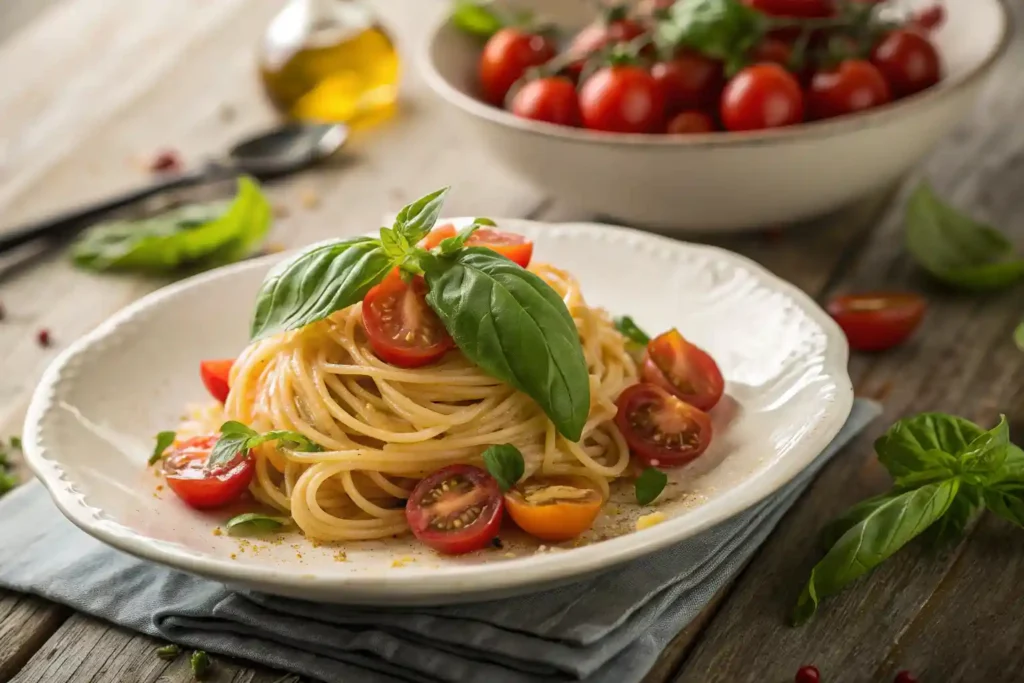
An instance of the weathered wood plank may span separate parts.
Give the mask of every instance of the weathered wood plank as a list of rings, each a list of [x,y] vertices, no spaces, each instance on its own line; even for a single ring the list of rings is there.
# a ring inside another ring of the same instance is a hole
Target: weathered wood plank
[[[905,549],[870,576],[826,603],[815,621],[800,630],[786,627],[785,622],[811,567],[822,554],[815,540],[823,524],[850,504],[886,488],[887,478],[873,458],[871,440],[891,422],[905,415],[932,409],[953,413],[988,424],[1000,410],[1018,415],[1019,384],[1024,377],[1024,357],[1012,346],[1011,333],[1020,315],[1019,291],[979,298],[956,295],[929,283],[911,264],[902,247],[902,196],[851,268],[830,290],[903,289],[927,290],[932,309],[921,330],[909,345],[878,356],[854,354],[850,370],[860,393],[885,397],[885,416],[842,457],[831,463],[749,566],[684,665],[676,682],[787,680],[802,663],[817,663],[825,680],[836,683],[882,680],[905,665],[900,646],[912,624],[923,630],[939,609],[928,607],[941,585],[951,592],[972,584],[955,581],[956,572],[969,572],[976,553],[964,554],[975,542],[968,540],[937,555],[916,545]],[[978,113],[934,154],[925,166],[929,177],[945,197],[1009,232],[1019,241],[1024,237],[1023,207],[1013,177],[1024,156],[1024,128],[1016,114],[1024,103],[1024,94],[1008,85],[1015,81],[1014,66],[1024,55],[1024,44],[1017,45],[988,91]],[[914,641],[916,659],[910,664],[938,673],[942,681],[977,681],[977,667],[987,667],[975,650],[994,637],[997,627],[980,629],[960,641],[940,640],[949,651],[935,668],[924,663],[931,632]],[[970,623],[985,614],[983,606],[964,597],[955,611],[941,611],[946,618]],[[1006,551],[1002,569],[1015,578],[1017,586],[1023,577]],[[989,680],[1012,680],[1018,668],[1003,668]],[[954,670],[945,667],[958,657],[966,664]],[[1006,591],[1000,598],[1009,603],[1017,594]],[[999,665],[1017,665],[1004,656]]]
[[[69,610],[34,596],[22,595],[0,589],[0,671],[0,682],[7,681],[30,659],[32,655],[59,627],[69,614]]]

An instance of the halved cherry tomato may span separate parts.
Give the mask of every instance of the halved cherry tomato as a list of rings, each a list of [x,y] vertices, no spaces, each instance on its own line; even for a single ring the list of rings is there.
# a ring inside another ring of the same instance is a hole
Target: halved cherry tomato
[[[501,524],[504,503],[498,484],[490,474],[477,467],[466,465],[452,465],[436,471],[420,481],[411,493],[406,505],[406,516],[411,530],[418,540],[440,552],[448,554],[461,554],[484,547],[497,535]]]
[[[194,437],[173,446],[171,452],[164,458],[163,467],[167,484],[187,505],[199,509],[215,508],[234,502],[246,491],[253,477],[254,471],[253,459],[246,454],[240,454],[228,464],[213,470],[207,470],[206,463],[214,446],[219,438],[218,434]]]
[[[396,269],[387,275],[383,281],[368,291],[362,302],[362,322],[371,346],[378,357],[388,363],[405,368],[415,368],[437,361],[449,350],[454,348],[454,342],[435,313],[425,302],[426,284],[422,277],[415,277],[411,283],[406,283]]]
[[[913,30],[901,29],[890,33],[872,50],[871,61],[886,78],[895,97],[904,97],[918,92],[937,84],[941,77],[941,64],[937,50],[927,38]]]
[[[820,18],[832,16],[835,10],[835,3],[830,0],[743,0],[744,4],[773,16],[811,18]]]
[[[516,81],[520,79],[529,68],[544,64],[555,56],[556,48],[547,37],[513,28],[505,28],[494,34],[488,41],[483,50],[479,64],[479,80],[486,100],[495,105],[502,106],[508,92]]]
[[[845,60],[833,69],[820,70],[813,75],[807,93],[808,110],[811,117],[817,119],[824,119],[848,114],[880,106],[889,102],[891,98],[889,87],[884,77],[877,67],[865,60]]]
[[[666,129],[666,133],[670,135],[675,135],[696,134],[714,132],[716,129],[714,120],[710,116],[703,112],[699,111],[683,111],[674,116],[668,123]]]
[[[725,83],[723,68],[721,63],[694,52],[683,52],[670,60],[655,63],[651,68],[651,74],[663,91],[666,110],[669,116],[685,110],[698,110],[712,107],[717,103]]]
[[[704,411],[712,409],[719,402],[724,390],[724,380],[720,370],[713,358],[703,350],[687,341],[675,328],[649,341],[642,365],[642,376],[644,381],[660,386],[685,402]]]
[[[535,477],[505,493],[505,507],[515,523],[530,535],[543,540],[558,542],[574,538],[590,528],[601,509],[603,496],[593,483],[585,477],[564,475],[560,476]]]
[[[466,242],[466,246],[485,247],[501,254],[524,268],[528,266],[531,260],[533,251],[533,242],[521,235],[490,228],[478,228]],[[453,225],[449,224],[432,230],[423,240],[422,245],[424,249],[432,249],[439,245],[442,240],[455,236],[457,232]]]
[[[863,351],[881,351],[901,344],[914,332],[923,319],[927,306],[925,299],[917,294],[905,293],[880,292],[839,296],[828,302],[827,309],[845,333],[852,349]]]
[[[637,66],[623,65],[615,65],[601,68],[582,84],[579,97],[582,116],[585,127],[594,130],[625,133],[658,133],[664,124],[665,112],[664,95],[656,80],[645,70]]]
[[[749,131],[787,126],[802,122],[804,117],[804,100],[800,84],[795,77],[778,64],[762,63],[745,68],[728,82],[723,92],[721,103],[721,118],[725,128],[731,131]]]
[[[576,89],[572,81],[561,77],[548,77],[531,80],[527,83],[514,95],[510,107],[513,114],[523,118],[573,127],[577,127],[582,123]]]
[[[222,403],[226,402],[229,392],[229,375],[234,362],[233,358],[222,360],[205,360],[200,362],[200,373],[203,383],[212,397]]]
[[[712,427],[709,415],[682,401],[658,386],[647,383],[641,383],[627,388],[618,398],[615,422],[630,448],[631,453],[650,466],[664,468],[684,465],[704,453],[712,439]]]

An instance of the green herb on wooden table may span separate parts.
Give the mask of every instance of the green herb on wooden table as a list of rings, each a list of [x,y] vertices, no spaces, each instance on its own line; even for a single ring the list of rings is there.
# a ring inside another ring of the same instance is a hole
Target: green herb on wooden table
[[[156,649],[156,653],[159,658],[166,660],[173,660],[179,655],[181,651],[179,646],[175,644],[167,644],[169,645],[162,646]]]
[[[212,666],[212,661],[205,651],[199,650],[195,650],[190,657],[190,664],[193,676],[197,680],[203,680]]]
[[[0,441],[0,497],[14,488],[18,484],[18,480],[13,473],[13,465],[9,459],[9,454],[4,444]],[[20,437],[13,435],[10,439],[10,447],[14,450],[20,451],[22,446]]]
[[[212,267],[240,260],[255,252],[266,235],[272,220],[272,208],[255,180],[244,176],[238,180],[238,191],[233,201],[185,205],[152,217],[140,220],[122,220],[98,224],[86,230],[71,248],[71,255],[76,265],[93,270],[129,270],[147,272],[168,272],[187,267]]]
[[[958,537],[981,509],[985,508],[1019,526],[1024,526],[1024,451],[1009,442],[1009,431],[1005,418],[988,431],[964,419],[939,413],[927,413],[899,421],[874,443],[878,458],[894,479],[892,491],[857,504],[825,529],[823,538],[831,547],[825,556],[814,568],[794,611],[793,620],[796,625],[803,624],[812,617],[822,599],[836,594],[853,581],[876,567],[913,539],[927,532],[936,542]]]

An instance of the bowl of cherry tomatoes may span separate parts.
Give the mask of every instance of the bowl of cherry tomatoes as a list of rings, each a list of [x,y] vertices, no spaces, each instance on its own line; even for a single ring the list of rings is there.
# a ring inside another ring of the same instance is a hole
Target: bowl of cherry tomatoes
[[[593,214],[668,232],[736,231],[781,226],[829,212],[901,177],[969,112],[987,76],[1009,43],[1010,23],[1003,0],[655,0],[596,8],[592,0],[512,0],[482,4],[461,0],[453,13],[430,34],[420,63],[432,89],[461,112],[496,157],[538,187]]]

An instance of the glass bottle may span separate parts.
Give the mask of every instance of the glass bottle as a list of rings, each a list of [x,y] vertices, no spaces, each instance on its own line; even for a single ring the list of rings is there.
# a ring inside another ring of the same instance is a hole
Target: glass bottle
[[[259,55],[260,74],[268,97],[283,114],[292,118],[325,122],[348,122],[362,120],[388,113],[396,101],[401,62],[392,40],[377,21],[372,11],[358,0],[290,0],[271,22],[264,36]]]

